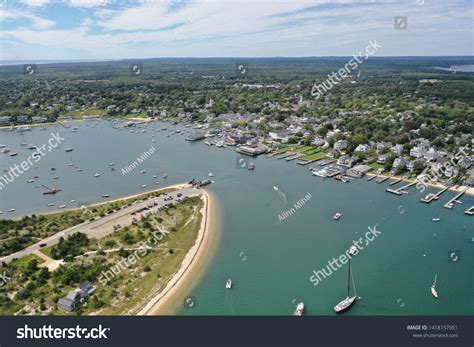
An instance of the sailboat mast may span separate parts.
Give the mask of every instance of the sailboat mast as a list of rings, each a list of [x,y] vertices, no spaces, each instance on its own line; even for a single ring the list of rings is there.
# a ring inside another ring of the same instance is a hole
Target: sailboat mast
[[[350,282],[351,266],[351,261],[349,258],[349,263],[348,278],[348,290],[347,295],[349,298],[350,292]]]

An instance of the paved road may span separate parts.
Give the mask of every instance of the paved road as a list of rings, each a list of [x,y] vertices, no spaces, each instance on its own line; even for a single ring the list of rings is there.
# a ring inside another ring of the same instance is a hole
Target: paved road
[[[164,195],[141,202],[138,202],[130,206],[106,216],[105,216],[93,221],[88,221],[67,229],[61,231],[38,242],[22,250],[7,256],[0,258],[0,262],[10,262],[15,258],[19,258],[32,253],[41,249],[40,245],[45,243],[49,246],[58,243],[60,236],[64,238],[67,236],[77,232],[81,232],[85,233],[87,230],[98,227],[104,224],[131,213],[152,203],[157,203],[154,209],[161,207],[168,203],[175,201],[178,193],[182,194],[181,198],[198,196],[202,194],[201,189],[190,187],[179,189],[170,193],[166,196]],[[171,195],[174,199],[170,201],[163,200]]]

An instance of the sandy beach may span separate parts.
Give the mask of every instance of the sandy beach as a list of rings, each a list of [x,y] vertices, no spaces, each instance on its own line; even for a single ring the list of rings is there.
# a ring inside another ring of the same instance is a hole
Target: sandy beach
[[[474,188],[465,186],[453,186],[448,189],[449,191],[458,192],[458,193],[463,191],[466,190],[465,194],[470,196],[474,196]],[[428,182],[424,184],[428,187],[439,189],[441,190],[447,187],[439,183]],[[402,177],[394,177],[384,174],[379,174],[367,173],[367,176],[370,177],[374,176],[381,177],[389,177],[393,179],[398,179]],[[403,182],[412,183],[416,181],[417,180],[409,179],[403,179]]]
[[[144,306],[140,308],[136,315],[166,315],[173,314],[179,306],[183,304],[185,297],[198,282],[210,262],[217,245],[218,235],[217,230],[218,218],[217,207],[215,201],[216,198],[209,192],[203,190],[202,198],[204,202],[201,212],[203,216],[197,238],[196,242],[186,255],[180,267],[172,277],[168,281],[163,289],[149,300]]]

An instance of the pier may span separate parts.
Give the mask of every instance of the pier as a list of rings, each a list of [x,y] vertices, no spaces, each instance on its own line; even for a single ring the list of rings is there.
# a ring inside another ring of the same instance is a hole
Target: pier
[[[297,154],[296,154],[292,156],[288,157],[285,159],[287,162],[292,161],[299,158],[304,156],[304,154],[299,153]]]
[[[407,194],[408,192],[404,190],[416,184],[417,182],[415,181],[397,189],[393,189],[387,188],[386,191],[397,195]]]
[[[275,158],[279,160],[282,159],[289,157],[295,154],[293,153],[288,153],[286,152],[282,154],[276,156]]]
[[[321,157],[320,159],[306,160],[298,160],[296,163],[299,165],[305,165],[321,160]]]
[[[402,181],[404,179],[401,178],[399,179],[398,179],[390,183],[389,182],[389,186],[392,186]]]
[[[382,177],[376,180],[377,183],[379,184],[384,182],[390,178],[392,178],[388,176],[386,177]]]
[[[474,206],[471,206],[471,207],[467,209],[464,213],[472,216],[473,214],[474,216]]]
[[[469,189],[467,187],[464,191],[460,192],[454,197],[448,201],[448,202],[444,204],[444,207],[448,209],[452,209],[452,206],[453,208],[455,202]]]
[[[431,193],[430,193],[423,198],[419,201],[426,203],[430,203],[434,200],[438,200],[441,195],[442,194],[449,189],[449,187],[445,187],[440,191],[435,194]]]
[[[374,175],[370,176],[368,179],[367,177],[367,181],[370,181],[376,178],[377,177],[379,177],[377,175]]]

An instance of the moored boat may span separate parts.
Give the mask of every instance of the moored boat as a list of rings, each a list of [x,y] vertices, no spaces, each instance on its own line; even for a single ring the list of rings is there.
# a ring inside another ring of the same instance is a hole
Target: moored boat
[[[304,311],[304,304],[305,303],[301,302],[299,303],[298,303],[294,311],[293,312],[293,316],[302,316]]]

